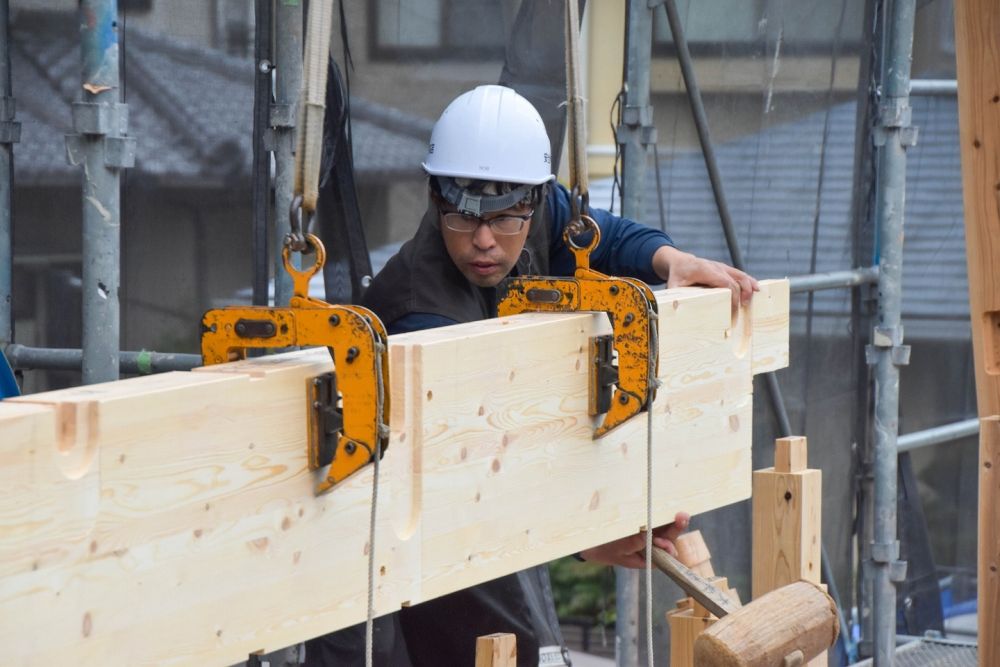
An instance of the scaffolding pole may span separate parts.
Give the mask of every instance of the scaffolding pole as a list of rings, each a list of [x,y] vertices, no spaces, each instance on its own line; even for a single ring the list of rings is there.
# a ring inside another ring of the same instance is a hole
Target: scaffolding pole
[[[83,362],[83,350],[77,349],[28,347],[20,344],[10,344],[5,351],[12,368],[19,370],[80,370]],[[142,375],[172,371],[188,371],[203,364],[201,356],[196,354],[164,353],[143,350],[141,351],[118,351],[120,373]]]
[[[844,288],[874,283],[878,282],[878,266],[872,266],[849,270],[793,276],[789,278],[790,288],[790,293],[811,292],[829,289]]]
[[[119,293],[120,279],[120,170],[134,165],[135,142],[127,136],[128,107],[120,102],[119,55],[117,0],[81,0],[79,7],[81,43],[83,100],[72,105],[74,135],[67,135],[67,154],[70,164],[82,166],[82,253],[83,257],[82,278],[83,323],[82,340],[82,371],[84,384],[117,380],[119,375],[120,321]]]
[[[622,111],[622,123],[616,130],[622,156],[622,215],[637,221],[642,217],[642,199],[651,144],[656,142],[656,133],[653,124],[653,110],[650,104],[650,71],[652,44],[652,11],[647,0],[629,0],[627,6],[624,68],[625,94]],[[638,664],[639,606],[640,571],[616,567],[616,665],[624,667]]]
[[[978,434],[980,430],[980,423],[978,417],[899,436],[897,442],[897,451],[901,453],[928,446],[951,442]]]
[[[289,216],[294,186],[294,174],[296,109],[302,81],[303,12],[300,2],[278,2],[275,9],[275,57],[274,102],[270,108],[271,140],[269,150],[273,151],[275,159],[275,210],[272,249],[274,284],[274,306],[281,307],[287,306],[292,295],[292,284],[290,275],[284,270],[282,254],[284,236],[290,232]]]
[[[12,269],[13,228],[11,212],[12,206],[13,165],[13,144],[19,140],[20,130],[19,123],[14,122],[15,106],[11,85],[9,45],[9,0],[0,0],[0,353],[13,339],[12,285],[13,276]]]
[[[911,112],[909,103],[910,73],[916,0],[892,0],[886,3],[887,41],[880,79],[880,96],[874,139],[878,147],[877,194],[875,214],[879,273],[877,318],[867,353],[869,363],[875,366],[875,406],[873,463],[874,501],[873,542],[871,546],[873,582],[873,654],[875,667],[892,665],[896,642],[896,584],[905,578],[905,563],[899,560],[899,543],[897,539],[897,449],[899,405],[899,367],[908,362],[909,348],[904,345],[901,318],[903,234],[906,170],[906,148],[914,143],[915,133],[910,123]]]

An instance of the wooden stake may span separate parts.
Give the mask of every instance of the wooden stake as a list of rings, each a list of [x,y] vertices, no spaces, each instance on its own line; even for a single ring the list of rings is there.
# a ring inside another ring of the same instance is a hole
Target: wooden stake
[[[719,620],[710,615],[698,616],[692,608],[672,610],[666,614],[670,630],[670,667],[694,667],[694,645],[696,637]]]
[[[708,578],[715,576],[710,560],[710,553],[699,530],[695,530],[680,535],[674,542],[677,552],[677,559],[690,569],[703,577]]]
[[[997,482],[996,464],[1000,461],[1000,437],[995,420],[1000,413],[1000,254],[1000,52],[997,48],[997,37],[1000,33],[1000,13],[995,0],[960,0],[955,3],[955,39],[966,246],[978,409],[981,420],[980,455],[978,589],[980,665],[1000,665],[1000,531],[997,507],[1000,502],[1000,486]]]
[[[517,663],[516,640],[516,635],[509,633],[496,633],[477,638],[475,667],[516,667]]]
[[[799,436],[776,440],[776,467],[753,472],[753,534],[752,595],[756,599],[771,591],[800,580],[820,583],[821,549],[821,470],[805,469],[807,450],[806,438]],[[826,664],[825,653],[809,664],[815,667]]]

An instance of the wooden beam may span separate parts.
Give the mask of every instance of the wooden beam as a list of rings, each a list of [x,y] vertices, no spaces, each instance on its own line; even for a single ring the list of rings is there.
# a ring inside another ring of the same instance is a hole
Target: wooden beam
[[[775,467],[753,472],[753,522],[752,595],[755,600],[772,591],[801,580],[819,584],[821,572],[821,526],[822,474],[820,470],[806,468],[806,438],[799,436],[777,439],[775,447]],[[826,666],[826,653],[808,663],[813,667]]]
[[[8,491],[0,497],[0,642],[13,665],[104,664],[109,654],[125,664],[228,665],[365,619],[373,465],[367,467],[322,497],[312,493],[318,477],[306,467],[306,382],[330,368],[329,355],[321,349],[35,395],[0,404],[0,482]],[[381,614],[635,532],[645,523],[646,438],[644,414],[595,442],[587,409],[587,340],[608,327],[602,315],[524,315],[390,337],[392,408],[390,446],[381,464],[374,547],[376,609]],[[787,281],[769,281],[748,310],[731,320],[728,291],[686,288],[659,292],[661,384],[653,409],[654,522],[667,523],[678,510],[700,513],[749,496],[753,369],[761,349],[779,360],[788,329],[769,305],[787,298]]]
[[[516,635],[509,633],[497,633],[489,635],[478,637],[476,643],[476,650],[475,667],[516,667],[517,663],[516,642]]]
[[[1000,664],[1000,512],[1000,490],[994,466],[1000,461],[1000,443],[994,419],[1000,416],[1000,249],[1000,51],[997,40],[1000,30],[1000,13],[995,0],[957,0],[955,4],[955,38],[965,231],[978,410],[981,419],[978,564],[978,610],[980,664]]]

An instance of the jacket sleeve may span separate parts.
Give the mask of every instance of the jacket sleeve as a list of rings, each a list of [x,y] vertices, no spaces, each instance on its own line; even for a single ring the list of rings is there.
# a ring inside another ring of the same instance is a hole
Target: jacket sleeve
[[[652,257],[656,250],[664,245],[675,246],[668,234],[626,218],[617,216],[603,209],[591,208],[591,214],[600,229],[601,235],[600,243],[591,254],[591,265],[594,269],[610,275],[633,277],[652,284],[662,283],[662,279],[652,271]],[[553,275],[571,275],[575,267],[575,259],[563,240],[563,232],[571,217],[569,192],[560,183],[550,188],[546,204],[549,208],[550,234],[550,269]],[[580,244],[587,241],[586,236],[580,238]]]
[[[398,318],[387,325],[387,332],[390,334],[399,334],[451,325],[456,324],[456,321],[443,316],[431,313],[418,313],[409,313]]]

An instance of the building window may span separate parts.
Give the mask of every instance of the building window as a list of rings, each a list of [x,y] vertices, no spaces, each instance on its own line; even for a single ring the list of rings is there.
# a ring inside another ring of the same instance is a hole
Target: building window
[[[415,58],[434,60],[488,60],[502,58],[510,26],[521,0],[376,0],[369,4],[370,11],[369,20],[372,58],[378,60],[397,60]]]
[[[700,55],[750,55],[761,52],[766,45],[781,41],[782,49],[789,48],[793,54],[828,53],[837,39],[841,48],[860,45],[865,0],[800,0],[776,5],[768,0],[700,0],[678,3],[678,12],[691,51]],[[661,11],[654,14],[654,48],[659,56],[675,52],[668,24]],[[838,39],[837,33],[843,10],[843,22]]]

